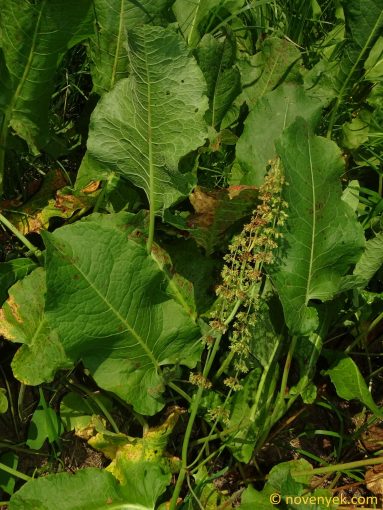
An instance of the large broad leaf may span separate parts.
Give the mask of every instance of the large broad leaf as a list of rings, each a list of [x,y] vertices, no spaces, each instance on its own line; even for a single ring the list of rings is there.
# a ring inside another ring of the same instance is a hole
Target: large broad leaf
[[[298,48],[292,43],[285,39],[270,37],[263,42],[260,49],[255,55],[245,57],[238,63],[241,73],[242,93],[239,99],[241,103],[245,101],[251,110],[262,97],[273,90],[282,80],[289,81],[293,81],[297,79],[298,75],[298,64],[301,58],[301,54]]]
[[[92,4],[92,0],[39,0],[32,2],[13,0],[0,0],[1,23],[0,42],[5,58],[6,73],[0,75],[0,87],[4,96],[0,102],[5,108],[1,133],[0,145],[3,150],[6,144],[8,125],[26,141],[33,150],[37,150],[45,141],[48,128],[48,113],[56,71],[62,57],[70,46],[87,37],[92,29],[89,16]]]
[[[206,116],[207,122],[214,127],[218,127],[233,101],[240,91],[240,78],[239,71],[235,66],[236,49],[235,40],[231,37],[227,36],[219,41],[210,34],[206,34],[202,40],[197,50],[197,58],[199,65],[203,72],[207,83],[208,90],[207,90],[210,106]]]
[[[93,63],[92,71],[93,89],[100,95],[111,89],[118,80],[128,76],[129,61],[128,50],[126,43],[127,32],[135,26],[150,22],[154,16],[160,12],[169,2],[169,0],[139,0],[94,0],[94,8],[97,25],[97,34],[91,39],[90,50]]]
[[[130,403],[142,414],[153,414],[163,407],[162,393],[165,387],[160,368],[165,365],[184,364],[191,367],[198,361],[200,351],[199,330],[184,308],[166,293],[169,280],[143,246],[127,236],[127,228],[131,215],[124,213],[105,216],[96,214],[72,225],[56,230],[54,234],[44,233],[43,238],[46,245],[47,285],[46,313],[50,324],[58,333],[65,351],[73,361],[82,359],[100,386],[117,394]]]
[[[173,6],[173,11],[182,33],[190,46],[195,47],[201,39],[200,27],[201,23],[209,16],[216,17],[219,19],[219,15],[222,11],[228,13],[234,13],[239,10],[240,10],[244,3],[244,0],[176,0]]]
[[[9,504],[9,510],[50,510],[54,508],[58,510],[106,510],[110,509],[133,510],[154,510],[156,500],[165,489],[168,482],[168,477],[162,474],[158,466],[141,464],[137,467],[136,476],[132,481],[138,484],[141,489],[141,497],[137,497],[138,490],[133,490],[131,485],[121,485],[111,473],[94,468],[82,469],[75,474],[61,473],[34,479],[26,483],[18,492],[13,495]]]
[[[315,300],[325,301],[331,299],[339,290],[342,278],[359,258],[365,244],[363,231],[352,210],[341,198],[342,193],[340,179],[344,171],[344,163],[337,145],[330,140],[314,136],[306,122],[300,117],[286,130],[276,148],[282,160],[286,177],[285,198],[288,204],[288,219],[283,233],[284,239],[280,254],[280,262],[274,270],[273,279],[283,306],[286,321],[292,333],[305,335],[318,328],[318,316],[315,308],[310,301]]]
[[[106,165],[112,170],[123,175],[145,191],[151,205],[157,212],[172,205],[177,199],[188,194],[194,182],[194,178],[191,173],[181,174],[178,170],[178,163],[181,157],[203,144],[205,139],[205,124],[203,119],[207,106],[207,99],[204,95],[205,83],[201,72],[179,35],[170,29],[146,26],[131,31],[128,35],[128,45],[130,61],[130,76],[118,82],[112,91],[104,95],[94,112],[91,120],[88,143],[88,150],[91,157]]]
[[[69,368],[71,364],[70,360],[66,357],[56,332],[51,329],[44,314],[45,296],[45,272],[42,268],[38,268],[22,280],[16,283],[9,291],[9,297],[0,312],[0,335],[11,341],[24,344],[17,352],[12,362],[12,367],[15,377],[25,384],[35,385],[52,380],[57,369],[62,368]]]
[[[6,262],[0,263],[0,305],[2,305],[8,295],[8,290],[12,285],[32,271],[37,265],[31,260],[26,258],[20,258],[22,259],[17,259]]]
[[[298,116],[303,117],[313,127],[318,123],[322,107],[321,101],[306,94],[302,86],[294,83],[286,83],[264,96],[256,105],[246,119],[244,130],[238,141],[236,149],[237,159],[241,168],[241,175],[235,177],[241,184],[260,185],[263,181],[269,161],[275,158],[276,154],[275,142],[281,135],[284,129],[290,125]]]

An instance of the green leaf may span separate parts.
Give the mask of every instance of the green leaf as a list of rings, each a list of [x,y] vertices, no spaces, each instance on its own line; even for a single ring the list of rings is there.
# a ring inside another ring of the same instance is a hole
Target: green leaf
[[[65,395],[60,404],[60,417],[64,426],[67,431],[74,430],[79,437],[82,437],[83,432],[96,425],[101,426],[105,429],[105,420],[97,416],[102,412],[93,399],[88,397],[84,397],[76,393],[71,392]],[[101,400],[103,405],[109,410],[111,409],[111,401],[106,397],[100,394],[97,398]]]
[[[370,239],[366,242],[366,247],[362,255],[356,265],[352,275],[345,276],[343,279],[341,289],[343,291],[355,288],[364,289],[368,284],[378,270],[379,270],[383,263],[383,233],[378,233],[374,238]]]
[[[270,37],[265,39],[257,53],[253,55],[238,61],[239,68],[241,73],[242,93],[239,99],[239,103],[246,102],[250,110],[269,92],[271,92],[282,80],[289,81],[295,81],[299,75],[297,70],[298,64],[301,58],[301,54],[296,45],[286,39],[282,39],[274,37]]]
[[[0,387],[0,414],[3,414],[7,412],[8,408],[8,403],[7,392],[5,388]]]
[[[212,126],[218,128],[223,118],[231,106],[233,101],[240,91],[240,77],[238,69],[234,66],[236,54],[235,38],[227,36],[219,40],[215,38],[210,34],[206,34],[201,41],[196,51],[197,60],[207,82],[207,94],[209,98],[210,107],[206,115],[207,122]]]
[[[0,489],[8,494],[13,494],[16,482],[16,478],[12,475],[6,471],[0,470]],[[18,455],[13,452],[7,452],[0,456],[0,463],[4,464],[10,467],[15,470],[17,470],[19,459]]]
[[[196,178],[189,172],[182,174],[178,171],[178,164],[181,157],[203,144],[206,136],[206,128],[203,119],[207,106],[207,98],[203,95],[205,87],[203,75],[179,35],[171,30],[158,27],[143,26],[128,33],[128,43],[130,62],[130,77],[119,81],[111,92],[104,95],[93,113],[89,130],[88,149],[90,157],[108,166],[110,170],[122,175],[144,190],[152,207],[158,212],[168,207],[182,197],[188,194]]]
[[[169,4],[169,0],[142,0],[138,2],[134,0],[94,0],[94,10],[97,23],[97,32],[91,39],[90,54],[93,61],[92,72],[93,90],[100,95],[110,90],[119,79],[129,76],[129,51],[126,45],[127,32],[138,25],[147,23],[165,7]]]
[[[298,116],[303,117],[313,129],[319,120],[322,107],[321,101],[306,94],[302,86],[294,83],[281,85],[261,99],[249,114],[245,122],[244,130],[238,141],[236,149],[237,159],[240,164],[243,176],[238,179],[240,184],[261,185],[269,162],[277,156],[275,143],[284,131]]]
[[[166,294],[168,280],[155,261],[146,253],[146,248],[130,238],[126,231],[132,216],[128,212],[105,216],[95,214],[77,223],[60,228],[52,234],[44,233],[43,237],[47,248],[46,260],[47,270],[47,297],[46,312],[49,323],[57,331],[66,354],[74,361],[81,359],[100,386],[115,393],[133,405],[137,411],[143,414],[153,414],[162,408],[164,404],[162,393],[165,388],[160,367],[165,365],[184,364],[191,367],[198,361],[200,351],[199,330],[184,308]]]
[[[343,56],[340,62],[339,82],[343,84],[340,92],[344,93],[354,80],[355,74],[361,71],[363,59],[366,59],[371,48],[378,38],[383,27],[383,0],[350,0],[343,3],[346,26],[346,43]]]
[[[324,372],[325,374],[330,376],[332,382],[335,386],[338,396],[346,400],[357,399],[365,405],[377,416],[382,416],[382,411],[375,403],[361,374],[355,362],[350,358],[345,356],[341,356],[332,368]]]
[[[107,510],[111,508],[125,510],[154,510],[156,500],[165,489],[167,481],[156,466],[144,467],[137,470],[136,475],[132,480],[132,484],[138,484],[144,496],[139,499],[130,494],[130,486],[125,487],[119,484],[112,474],[95,468],[81,469],[76,474],[62,473],[34,479],[24,484],[20,490],[12,496],[9,506],[9,510],[50,510],[54,508],[58,510]]]
[[[379,37],[371,50],[369,55],[366,61],[364,66],[366,71],[365,78],[371,81],[383,81],[383,37]]]
[[[58,439],[60,435],[60,421],[55,411],[50,407],[44,406],[41,399],[39,405],[34,412],[28,428],[28,437],[26,444],[30,449],[39,450],[47,439],[51,444]]]
[[[36,264],[32,260],[25,258],[19,258],[21,259],[16,259],[6,262],[0,263],[0,306],[7,299],[8,293],[8,289],[19,280],[21,279],[29,273],[35,268],[36,268]]]
[[[255,490],[253,487],[249,486],[242,494],[240,510],[253,510],[254,508],[262,510],[271,510],[281,505],[288,510],[323,510],[327,509],[334,510],[338,506],[332,503],[334,498],[331,490],[318,489],[314,491],[309,491],[308,488],[312,477],[310,474],[306,475],[299,475],[300,471],[309,471],[313,468],[307,461],[302,459],[280,463],[273,467],[267,477],[267,481],[262,491]]]
[[[8,77],[3,74],[0,78],[0,86],[8,90],[0,144],[1,148],[6,145],[6,133],[9,126],[28,143],[32,151],[37,151],[46,140],[48,132],[48,111],[54,87],[54,80],[59,63],[69,47],[89,35],[91,24],[84,23],[92,6],[92,0],[38,0],[34,2],[20,2],[16,0],[0,0],[0,9],[2,17],[2,28],[0,44],[4,53]]]
[[[339,290],[342,278],[359,258],[365,244],[363,230],[350,207],[341,198],[342,193],[340,179],[344,172],[344,164],[340,151],[334,142],[314,135],[305,121],[301,117],[285,131],[277,145],[277,149],[283,163],[287,184],[283,193],[288,205],[288,219],[283,231],[283,244],[280,251],[280,259],[273,270],[272,277],[283,306],[286,323],[293,334],[307,335],[318,327],[318,316],[315,307],[311,305],[311,300],[329,301]]]
[[[15,378],[26,384],[35,385],[52,380],[56,371],[61,368],[69,368],[72,364],[65,354],[55,331],[51,329],[46,320],[44,312],[46,286],[45,281],[45,272],[42,268],[38,268],[22,280],[16,283],[9,291],[9,297],[0,311],[0,334],[10,341],[24,344],[16,353],[11,364]]]
[[[176,0],[173,6],[173,11],[181,31],[189,46],[196,47],[202,36],[200,30],[201,25],[209,15],[213,17],[218,17],[220,10],[224,9],[228,13],[233,13],[240,9],[244,5],[244,0]]]

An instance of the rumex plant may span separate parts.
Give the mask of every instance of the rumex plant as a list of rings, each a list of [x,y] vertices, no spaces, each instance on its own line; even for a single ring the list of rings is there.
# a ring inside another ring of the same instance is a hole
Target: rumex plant
[[[238,0],[179,0],[173,1],[97,0],[81,3],[1,0],[0,55],[0,168],[4,253],[0,268],[0,333],[5,362],[1,370],[0,413],[10,418],[18,440],[1,442],[0,470],[9,478],[0,482],[10,509],[116,509],[273,508],[268,495],[332,494],[327,488],[309,488],[313,474],[344,472],[382,461],[378,458],[340,462],[348,454],[342,432],[330,431],[329,436],[339,438],[334,461],[299,450],[300,458],[272,466],[264,486],[251,483],[264,474],[260,459],[280,427],[309,406],[331,407],[318,390],[321,376],[332,382],[340,399],[361,401],[371,421],[381,419],[381,410],[371,394],[375,372],[370,360],[368,385],[351,354],[356,347],[369,342],[381,323],[381,274],[383,239],[381,231],[381,116],[383,2],[379,0],[340,2],[327,0],[304,3]],[[101,465],[60,473],[65,466],[65,433],[99,454]],[[18,467],[17,452],[46,455],[52,466],[47,477]],[[22,411],[25,397],[36,401],[25,418]],[[231,473],[236,473],[236,486],[224,488]],[[349,343],[333,345],[333,339],[346,337]],[[27,181],[39,178],[39,191]],[[315,469],[305,457],[320,464]]]

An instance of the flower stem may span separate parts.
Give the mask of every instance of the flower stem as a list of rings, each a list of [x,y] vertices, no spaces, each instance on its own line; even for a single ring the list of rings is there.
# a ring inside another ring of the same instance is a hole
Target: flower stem
[[[14,225],[4,216],[0,213],[0,222],[10,230],[24,245],[30,251],[37,257],[41,256],[41,251],[32,244],[22,233],[18,231]]]

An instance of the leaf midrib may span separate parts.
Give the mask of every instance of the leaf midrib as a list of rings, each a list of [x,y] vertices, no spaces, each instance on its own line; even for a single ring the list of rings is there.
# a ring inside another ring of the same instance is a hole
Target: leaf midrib
[[[310,252],[310,256],[307,281],[306,290],[305,303],[306,307],[309,301],[312,276],[314,256],[315,241],[316,233],[316,206],[315,183],[312,160],[311,147],[309,138],[307,137],[308,150],[310,166],[310,174],[312,190],[312,226]]]
[[[148,347],[143,338],[139,335],[136,332],[133,328],[121,314],[114,307],[109,301],[107,301],[103,295],[98,289],[89,279],[79,266],[71,258],[70,260],[71,264],[80,274],[89,285],[89,286],[99,297],[108,307],[126,328],[140,345],[147,355],[152,362],[158,373],[160,368],[159,364],[151,351]],[[61,251],[57,245],[53,244],[54,249],[55,249],[61,254],[64,259],[68,259],[67,254],[63,251]]]
[[[115,83],[115,79],[117,71],[119,55],[121,46],[122,35],[123,29],[123,15],[125,7],[125,0],[121,0],[120,7],[120,13],[118,30],[116,48],[114,58],[113,66],[111,76],[110,85],[110,89],[112,88]]]

